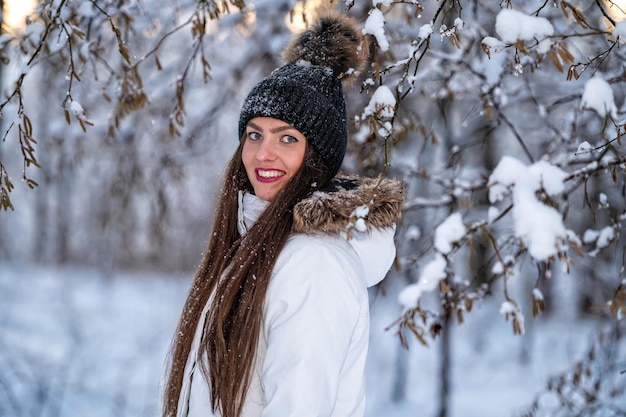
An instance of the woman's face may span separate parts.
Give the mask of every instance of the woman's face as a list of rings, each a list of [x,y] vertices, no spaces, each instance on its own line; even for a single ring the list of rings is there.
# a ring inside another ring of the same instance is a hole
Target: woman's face
[[[257,117],[250,120],[247,124],[242,152],[242,160],[249,180],[252,185],[256,196],[270,202],[278,192],[295,174],[303,163],[306,147],[306,139],[304,135],[287,123],[277,119],[266,117]]]

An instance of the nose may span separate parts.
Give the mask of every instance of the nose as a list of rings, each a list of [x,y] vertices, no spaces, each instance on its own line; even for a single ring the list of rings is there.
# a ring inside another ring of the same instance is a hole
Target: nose
[[[256,155],[256,159],[259,161],[273,161],[276,156],[275,145],[269,140],[266,139],[261,141],[257,150]]]

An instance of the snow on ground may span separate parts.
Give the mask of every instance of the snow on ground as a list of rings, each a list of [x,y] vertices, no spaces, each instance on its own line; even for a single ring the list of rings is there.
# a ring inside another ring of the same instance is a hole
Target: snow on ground
[[[0,416],[118,417],[159,415],[159,392],[167,350],[190,280],[189,274],[176,276],[150,273],[120,273],[107,277],[95,270],[76,267],[51,267],[0,263]],[[516,416],[530,404],[535,394],[544,388],[548,376],[565,371],[586,347],[590,324],[565,325],[561,322],[530,318],[525,336],[513,336],[511,327],[498,312],[500,302],[494,295],[494,301],[484,304],[468,315],[464,324],[456,327],[452,333],[453,370],[450,417],[497,417]],[[368,369],[368,398],[367,417],[433,416],[437,408],[438,343],[427,348],[413,342],[408,352],[398,348],[398,340],[391,332],[383,330],[401,313],[396,296],[372,294],[372,339]],[[395,403],[390,401],[397,358],[405,358],[407,371],[406,400]],[[527,352],[528,361],[522,361],[524,348]]]

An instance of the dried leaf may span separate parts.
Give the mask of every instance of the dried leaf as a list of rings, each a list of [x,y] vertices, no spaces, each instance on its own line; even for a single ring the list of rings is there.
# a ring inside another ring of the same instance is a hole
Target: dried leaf
[[[423,335],[423,329],[418,329],[412,324],[411,323],[407,323],[407,328],[414,334],[417,339],[422,345],[427,347],[428,345],[427,341],[426,340]]]
[[[618,312],[623,311],[626,307],[626,287],[624,284],[620,284],[616,289],[613,295],[610,305],[610,312],[612,316],[617,316]]]
[[[400,339],[401,346],[406,349],[408,350],[408,344],[406,339],[402,331],[398,331],[398,333],[397,333]]]
[[[585,29],[590,29],[591,27],[586,21],[584,14],[579,10],[576,8],[572,6],[571,9],[575,20],[579,25]]]
[[[14,210],[14,207],[10,199],[7,189],[5,187],[1,187],[3,188],[0,188],[0,207],[6,211],[10,208],[12,210]]]
[[[159,59],[158,54],[155,53],[154,58],[155,56],[155,64],[157,68],[158,71],[162,71],[162,66]]]
[[[566,7],[567,3],[563,1],[561,3],[561,9],[565,18],[568,19],[569,17],[569,15]]]
[[[556,68],[559,72],[563,72],[563,68],[562,64],[560,60],[556,54],[551,48],[548,52],[548,55],[551,61]]]
[[[567,48],[564,43],[559,43],[557,46],[558,53],[561,58],[565,63],[570,64],[574,62],[574,58]]]
[[[544,300],[542,299],[533,298],[532,309],[532,314],[534,318],[545,310]]]
[[[78,38],[83,39],[84,39],[86,35],[84,31],[83,31],[78,27],[76,26],[72,26],[72,34],[77,36]]]
[[[422,137],[426,138],[427,134],[427,132],[426,128],[424,124],[420,123],[418,130],[422,136]]]
[[[461,47],[457,37],[456,34],[452,34],[450,37],[452,43],[457,49],[461,49]]]
[[[33,136],[32,135],[32,124],[30,120],[27,115],[23,115],[23,119],[25,134],[29,137]]]
[[[438,322],[434,322],[430,327],[430,335],[433,339],[440,335],[442,330],[443,330],[443,326]]]
[[[118,46],[118,49],[123,59],[129,64],[131,63],[130,60],[130,56],[128,51],[122,39],[121,33],[118,28],[114,25],[112,21],[110,21],[112,29],[115,33]]]
[[[27,177],[26,182],[28,186],[28,187],[32,189],[38,186],[39,184],[35,181]]]
[[[576,251],[577,253],[580,257],[584,257],[585,255],[582,249],[578,243],[578,242],[573,241],[571,242],[570,242]]]
[[[493,108],[490,104],[486,104],[484,109],[487,120],[490,121],[493,119]]]
[[[491,56],[490,52],[491,52],[489,47],[483,43],[481,43],[481,47],[484,53],[487,54],[489,60],[490,58],[491,60]]]
[[[526,46],[522,40],[520,39],[518,39],[515,44],[515,47],[518,52],[528,56],[530,53],[526,47]]]
[[[236,7],[240,9],[243,9],[246,5],[245,0],[230,0],[231,4],[232,4]]]

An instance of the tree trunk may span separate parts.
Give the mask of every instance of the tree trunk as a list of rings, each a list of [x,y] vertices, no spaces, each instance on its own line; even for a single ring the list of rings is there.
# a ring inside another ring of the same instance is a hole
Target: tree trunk
[[[35,191],[35,205],[34,222],[35,222],[33,255],[36,260],[45,260],[50,259],[51,255],[49,249],[51,245],[49,233],[49,192],[52,185],[50,179],[50,173],[51,167],[49,161],[49,157],[50,147],[48,129],[48,123],[43,122],[46,118],[48,109],[53,108],[50,102],[51,94],[44,94],[40,96],[43,104],[39,107],[38,128],[40,135],[39,146],[41,150],[38,159],[41,165],[40,173],[43,177],[39,182],[40,186]],[[48,69],[44,69],[43,76],[43,80],[49,79],[52,75]]]
[[[449,413],[450,374],[452,366],[451,359],[451,343],[450,320],[448,316],[444,316],[442,324],[442,329],[439,346],[440,348],[440,354],[439,373],[440,377],[439,396],[439,409],[437,413],[438,417],[447,417]]]

